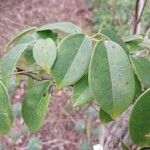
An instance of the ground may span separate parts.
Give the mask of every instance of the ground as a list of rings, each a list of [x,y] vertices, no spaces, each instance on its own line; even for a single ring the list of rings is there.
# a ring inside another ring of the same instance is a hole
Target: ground
[[[44,124],[39,133],[35,134],[31,134],[27,131],[22,118],[17,116],[14,120],[13,127],[9,134],[0,138],[0,142],[4,147],[4,149],[9,150],[26,149],[28,143],[31,139],[33,137],[39,138],[43,143],[42,150],[77,150],[81,148],[79,146],[86,147],[86,141],[92,144],[98,144],[98,136],[93,136],[94,131],[93,133],[92,129],[98,129],[99,123],[97,115],[93,117],[89,117],[90,113],[88,111],[94,110],[93,106],[87,106],[79,108],[73,109],[70,101],[71,89],[58,90],[55,89],[49,107]],[[82,27],[87,31],[91,32],[92,23],[91,22],[92,10],[90,5],[81,0],[0,0],[0,54],[4,53],[5,44],[17,33],[23,29],[27,28],[29,26],[38,26],[49,23],[60,21],[70,21]],[[12,97],[11,103],[15,104],[22,101],[25,87],[24,82],[16,88],[15,93]]]

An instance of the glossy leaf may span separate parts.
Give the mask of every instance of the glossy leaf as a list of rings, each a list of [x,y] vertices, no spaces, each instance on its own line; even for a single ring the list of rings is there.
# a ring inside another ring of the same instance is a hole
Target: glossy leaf
[[[81,28],[74,24],[69,22],[61,22],[57,23],[53,23],[46,25],[45,25],[38,29],[38,31],[51,30],[57,30],[69,33],[81,33],[82,32]]]
[[[17,61],[21,55],[26,49],[28,46],[27,44],[21,44],[17,45],[10,50],[4,59],[2,63],[1,74],[1,79],[6,86],[8,86],[9,81],[11,76],[11,74],[17,62]]]
[[[76,34],[69,36],[61,42],[61,43],[58,48],[58,55],[56,61],[52,70],[53,75],[56,81],[56,83],[59,88],[64,86],[71,85],[78,81],[86,72],[88,67],[92,51],[92,43],[90,39],[86,36],[83,34]]]
[[[120,45],[112,41],[106,41],[104,45],[102,42],[98,42],[95,47],[90,65],[89,72],[89,85],[94,97],[100,105],[101,108],[109,114],[114,119],[127,109],[133,99],[134,95],[134,77],[129,60],[127,55]]]
[[[33,55],[36,62],[44,69],[49,73],[50,73],[51,68],[53,65],[56,58],[57,53],[56,46],[53,40],[49,38],[45,39],[39,39],[35,44],[33,48]]]
[[[98,32],[103,36],[117,43],[128,53],[128,50],[125,44],[119,36],[120,35],[118,35],[112,30],[105,28],[102,29]]]
[[[99,114],[99,118],[101,123],[108,123],[112,121],[113,121],[113,120],[109,114],[102,109],[100,107]]]
[[[10,100],[8,94],[7,89],[4,84],[0,81],[0,134],[6,134],[10,129],[12,125],[13,119],[13,117],[11,107]]]
[[[74,106],[78,106],[87,104],[91,102],[92,102],[93,98],[92,94],[89,88],[88,82],[88,78],[87,75],[85,76],[75,84],[73,89],[72,98],[71,97],[73,105]]]
[[[17,35],[7,44],[7,49],[11,44],[15,44],[19,41],[26,35],[31,32],[35,31],[37,28],[35,27],[31,27],[29,28],[24,30]]]
[[[132,139],[133,142],[138,145],[142,147],[149,147],[150,145],[150,108],[149,110],[150,102],[150,89],[149,89],[141,95],[136,102],[131,113],[129,121],[129,127],[130,135]]]
[[[47,111],[50,98],[49,97],[46,93],[50,84],[50,82],[48,81],[42,81],[42,82],[35,84],[34,84],[32,88],[28,90],[26,94],[23,102],[22,111],[23,118],[28,128],[31,132],[37,132],[40,128],[41,127]]]
[[[147,59],[140,57],[131,57],[132,64],[136,74],[137,74],[138,77],[141,82],[147,86],[149,86],[150,88],[150,61],[147,60]]]

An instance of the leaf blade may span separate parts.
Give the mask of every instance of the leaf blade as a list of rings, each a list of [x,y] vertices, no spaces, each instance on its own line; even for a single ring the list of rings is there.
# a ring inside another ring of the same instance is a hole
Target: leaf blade
[[[137,74],[138,77],[141,82],[147,86],[149,86],[150,88],[150,61],[149,61],[146,59],[142,57],[131,57],[131,61],[136,74]]]
[[[56,61],[52,69],[52,73],[56,82],[57,86],[60,88],[66,86],[71,85],[78,81],[85,73],[87,69],[89,64],[90,58],[92,51],[92,43],[90,39],[86,36],[83,34],[76,34],[69,36],[61,42],[61,43],[58,48],[58,53]]]
[[[69,33],[74,33],[72,34],[77,33],[81,33],[82,32],[81,28],[72,23],[68,22],[61,22],[57,23],[53,23],[46,25],[43,26],[36,31],[50,30],[58,30]]]
[[[133,142],[138,145],[143,147],[147,147],[150,146],[150,120],[149,116],[150,112],[149,105],[150,107],[150,89],[149,89],[141,95],[138,99],[133,107],[129,120],[129,127],[130,135],[132,139]],[[139,130],[140,128],[140,132]]]
[[[105,28],[102,29],[98,32],[103,36],[109,39],[110,40],[111,40],[119,44],[126,52],[128,55],[128,50],[125,44],[121,39],[119,36],[120,35],[118,35],[112,30]]]
[[[33,55],[36,62],[44,69],[49,73],[50,73],[50,71],[55,61],[57,54],[56,46],[53,40],[49,38],[45,39],[39,39],[35,44],[33,48]]]
[[[12,39],[8,44],[7,43],[6,49],[11,45],[14,43],[15,44],[22,38],[29,33],[36,30],[38,28],[34,27],[30,27],[30,28],[24,30],[18,34],[13,38]]]
[[[124,111],[130,104],[134,96],[134,77],[127,54],[124,51],[121,46],[116,43],[112,41],[108,41],[103,44],[102,42],[98,42],[94,49],[89,69],[89,84],[92,91],[94,97],[103,109],[114,119]]]
[[[83,77],[74,85],[74,87],[71,98],[72,102],[74,107],[87,104],[91,102],[92,102],[93,98],[93,96],[89,88],[88,82],[88,78],[87,75]]]
[[[49,100],[49,96],[44,94],[47,92],[45,91],[47,91],[50,84],[50,82],[48,81],[43,81],[39,83],[38,83],[32,87],[32,88],[28,90],[26,96],[25,94],[25,98],[23,102],[22,108],[22,112],[23,118],[25,122],[25,123],[30,131],[33,132],[33,133],[38,131],[42,125],[44,119],[46,114],[46,112],[48,108]]]
[[[10,129],[12,125],[13,120],[12,109],[11,111],[11,106],[8,93],[6,88],[4,84],[0,81],[0,119],[1,117],[0,122],[0,132],[1,134],[5,134],[8,133],[8,132]]]
[[[99,112],[99,116],[100,122],[106,124],[104,123],[108,123],[112,121],[113,121],[113,120],[109,114],[102,109],[100,108]]]
[[[25,50],[28,46],[27,44],[20,44],[18,45],[17,45],[9,51],[9,52],[4,59],[2,63],[1,72],[1,79],[6,86],[8,86],[9,81],[11,76],[11,74],[17,62],[17,61],[21,55]]]

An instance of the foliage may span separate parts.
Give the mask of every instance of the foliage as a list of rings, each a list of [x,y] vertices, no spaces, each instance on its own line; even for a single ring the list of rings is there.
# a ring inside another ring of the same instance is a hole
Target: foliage
[[[107,28],[101,29],[97,34],[90,36],[83,32],[80,28],[71,23],[62,22],[43,26],[30,31],[30,29],[23,32],[13,39],[9,46],[8,50],[11,49],[2,60],[1,68],[0,95],[0,115],[2,119],[0,121],[0,133],[7,133],[11,127],[12,121],[12,114],[9,100],[8,91],[10,83],[10,78],[15,75],[17,79],[21,75],[26,76],[29,84],[22,106],[22,115],[26,125],[31,132],[37,132],[41,127],[47,111],[51,94],[53,92],[52,87],[56,85],[57,88],[62,88],[70,86],[73,86],[72,101],[74,106],[84,105],[95,101],[100,108],[99,115],[102,122],[106,123],[114,120],[133,104],[133,108],[129,123],[130,134],[134,143],[143,146],[150,146],[150,139],[149,135],[150,131],[149,104],[150,86],[149,82],[150,78],[149,72],[150,68],[150,62],[146,57],[141,59],[137,54],[143,50],[147,54],[148,42],[144,42],[149,40],[147,35],[133,36],[128,37],[123,40],[113,31]],[[85,127],[84,122],[78,122],[75,129],[79,132],[84,132]],[[93,117],[93,111],[86,112],[91,117]],[[140,47],[133,47],[134,40]],[[31,36],[35,40],[23,40]],[[21,60],[24,60],[24,64],[20,65]],[[141,134],[139,137],[139,129],[141,129]],[[29,55],[24,53],[31,51]],[[32,60],[28,64],[28,60]],[[138,129],[136,126],[138,121]]]
[[[119,35],[127,36],[133,32],[134,17],[135,5],[136,1],[126,0],[120,1],[122,0],[108,0],[110,1],[102,0],[91,0],[91,2],[93,6],[93,18],[94,30],[97,31],[101,28],[105,27],[112,28],[119,33]],[[147,3],[147,4],[144,10],[144,13],[141,19],[142,24],[142,28],[141,32],[144,33],[147,29],[149,24],[148,20],[150,19],[148,18],[150,15],[150,11],[149,6],[150,8],[150,3]]]

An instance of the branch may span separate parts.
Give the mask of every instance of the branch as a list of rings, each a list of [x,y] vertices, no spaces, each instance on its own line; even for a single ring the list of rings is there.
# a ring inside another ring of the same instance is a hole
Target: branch
[[[139,33],[140,27],[141,17],[142,17],[144,9],[146,5],[147,0],[138,0],[136,1],[135,10],[135,14],[134,25],[134,29],[133,33],[136,34],[138,31]]]
[[[46,78],[42,77],[40,77],[40,79],[36,76],[39,76],[37,74],[30,71],[27,71],[23,69],[17,67],[16,70],[17,70],[16,74],[27,76],[33,79],[34,80],[39,81],[48,80]]]

